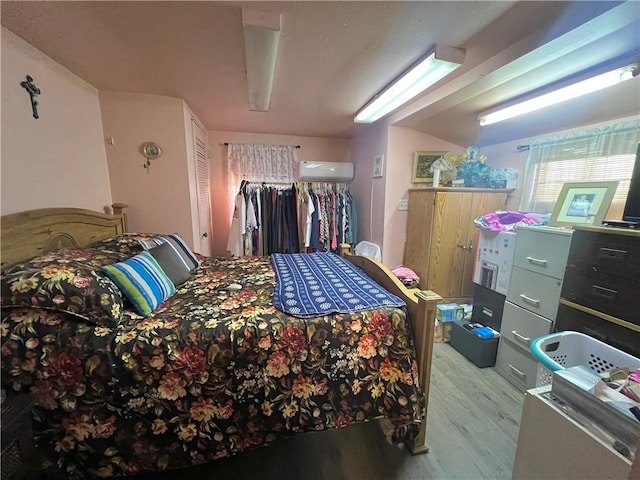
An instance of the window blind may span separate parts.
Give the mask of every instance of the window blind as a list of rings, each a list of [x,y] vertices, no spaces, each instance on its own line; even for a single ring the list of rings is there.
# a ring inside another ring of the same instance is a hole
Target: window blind
[[[618,185],[610,207],[604,218],[615,220],[621,219],[632,175],[637,147],[640,140],[640,117],[628,120],[615,122],[603,127],[587,130],[574,131],[560,136],[540,139],[531,142],[523,186],[520,209],[524,211],[540,213],[551,213],[565,183],[611,181],[617,181]]]
[[[628,191],[635,158],[635,154],[626,154],[603,157],[550,160],[538,165],[534,183],[533,196],[533,203],[538,213],[546,213],[552,211],[564,183],[587,181],[619,181],[610,209],[604,217],[611,219],[621,219]]]

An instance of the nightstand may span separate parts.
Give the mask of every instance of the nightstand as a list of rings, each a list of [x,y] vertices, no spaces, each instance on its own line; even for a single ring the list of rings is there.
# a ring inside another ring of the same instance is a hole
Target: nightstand
[[[32,399],[30,395],[20,394],[9,394],[1,405],[1,480],[26,479],[35,479],[40,478],[40,464],[32,430]]]

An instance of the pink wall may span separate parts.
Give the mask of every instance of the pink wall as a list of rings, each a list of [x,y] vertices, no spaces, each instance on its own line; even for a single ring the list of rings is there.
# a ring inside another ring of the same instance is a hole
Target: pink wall
[[[298,161],[322,161],[345,162],[351,161],[350,149],[352,143],[347,139],[339,139],[282,135],[261,134],[234,132],[209,131],[210,167],[211,183],[213,235],[214,239],[213,250],[213,255],[228,255],[226,248],[231,217],[228,199],[226,148],[223,143],[242,143],[300,145],[298,156]]]
[[[380,246],[382,251],[382,262],[391,269],[402,263],[406,233],[407,212],[398,210],[400,200],[408,197],[408,189],[419,186],[411,183],[413,164],[416,151],[440,150],[447,151],[463,151],[461,147],[409,128],[388,126],[383,123],[369,125],[358,125],[353,140],[352,157],[356,167],[356,173],[352,188],[353,195],[358,203],[358,240],[368,240]],[[384,155],[384,173],[382,178],[373,178],[373,158],[380,154]]]
[[[101,91],[100,96],[105,139],[113,138],[114,145],[107,144],[107,154],[113,199],[129,205],[129,230],[136,232],[171,233],[178,232],[193,247],[190,186],[189,182],[183,99],[152,95]],[[157,160],[151,160],[150,168],[144,168],[146,160],[142,153],[141,146],[148,141],[156,142],[162,149],[162,154]]]
[[[38,208],[59,207],[76,207],[102,211],[112,203],[97,90],[3,27],[1,37],[2,120],[1,125],[2,147],[1,211],[2,215]],[[29,96],[20,84],[29,74],[42,92],[37,98],[40,119],[33,118]]]
[[[384,207],[384,231],[383,262],[392,269],[403,262],[404,246],[406,234],[407,211],[398,210],[400,200],[408,198],[408,189],[424,187],[432,185],[422,183],[418,184],[411,183],[413,171],[413,165],[416,151],[432,151],[463,152],[464,148],[410,128],[391,126],[388,132],[387,157],[389,166],[387,179],[386,200]]]
[[[352,145],[352,160],[355,165],[355,176],[352,186],[351,191],[358,207],[358,231],[357,237],[358,241],[366,240],[374,243],[383,248],[384,236],[384,211],[386,191],[386,180],[390,168],[395,168],[394,164],[390,166],[386,153],[387,149],[387,125],[380,123],[368,125],[364,124],[357,124]],[[379,155],[384,155],[383,177],[373,178],[373,164],[374,158]]]

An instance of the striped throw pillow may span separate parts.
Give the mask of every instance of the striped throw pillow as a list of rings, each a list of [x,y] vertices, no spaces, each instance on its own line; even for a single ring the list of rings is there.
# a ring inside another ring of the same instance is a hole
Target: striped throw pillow
[[[187,269],[191,271],[198,267],[200,263],[196,256],[182,238],[177,234],[172,234],[155,237],[148,240],[141,240],[140,243],[146,251],[158,245],[165,243],[169,243],[176,251],[180,257],[182,262]]]
[[[147,316],[165,300],[175,293],[175,286],[154,258],[149,252],[145,251],[127,260],[111,265],[103,266],[102,269],[105,273],[118,287],[121,291],[132,303],[138,312],[143,316]]]

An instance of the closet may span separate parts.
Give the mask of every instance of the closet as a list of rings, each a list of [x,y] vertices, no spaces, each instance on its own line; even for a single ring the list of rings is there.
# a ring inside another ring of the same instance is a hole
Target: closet
[[[211,255],[212,232],[211,225],[211,204],[209,162],[208,136],[206,131],[199,124],[195,118],[191,117],[191,136],[192,144],[190,153],[193,159],[193,165],[195,177],[191,182],[190,189],[195,186],[197,202],[197,207],[192,209],[197,212],[197,216],[192,214],[193,222],[194,248],[203,255],[207,256]]]
[[[508,193],[512,189],[491,189],[439,187],[437,188],[410,189],[405,249],[404,254],[404,265],[414,270],[420,277],[420,290],[433,290],[448,302],[469,303],[473,296],[473,285],[472,281],[478,232],[473,220],[493,211],[504,210]]]

